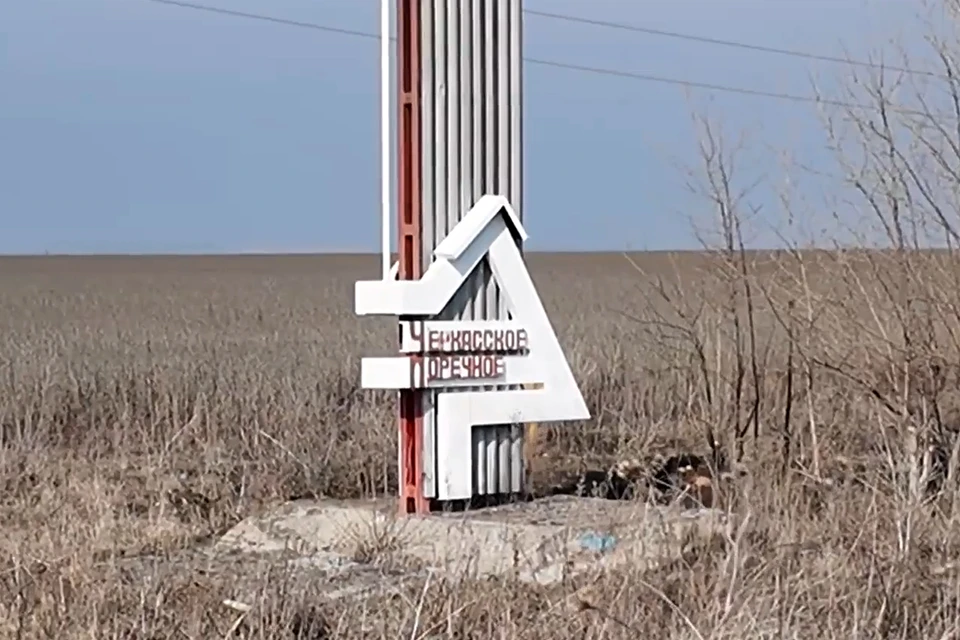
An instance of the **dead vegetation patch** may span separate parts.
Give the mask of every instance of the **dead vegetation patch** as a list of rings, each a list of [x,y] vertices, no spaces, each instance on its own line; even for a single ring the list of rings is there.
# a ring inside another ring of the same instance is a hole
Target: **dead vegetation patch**
[[[416,576],[381,595],[329,602],[320,585],[274,565],[234,573],[201,554],[229,525],[293,497],[359,498],[393,492],[395,455],[389,397],[355,393],[356,355],[390,339],[388,327],[372,328],[367,346],[340,338],[301,338],[300,323],[338,322],[325,316],[330,306],[342,307],[341,326],[352,325],[347,300],[334,297],[361,273],[341,266],[330,298],[308,302],[281,262],[252,266],[285,285],[295,321],[278,318],[270,330],[238,318],[199,342],[194,333],[200,321],[122,306],[106,287],[79,305],[65,292],[95,275],[73,267],[62,276],[64,291],[46,304],[66,308],[45,326],[28,307],[12,308],[25,317],[5,347],[2,405],[5,441],[0,451],[0,521],[3,527],[0,602],[5,636],[16,637],[236,638],[509,637],[630,637],[653,632],[681,637],[838,637],[859,630],[863,637],[936,637],[953,624],[959,553],[951,479],[911,498],[911,466],[890,413],[869,391],[822,368],[814,371],[813,389],[795,396],[788,464],[784,465],[784,382],[764,381],[760,432],[753,437],[749,396],[742,398],[739,427],[732,388],[716,382],[712,410],[702,383],[683,366],[666,366],[661,337],[616,320],[584,336],[576,326],[568,282],[557,289],[533,266],[565,343],[576,333],[571,355],[596,418],[581,426],[546,427],[534,463],[534,481],[545,490],[567,474],[583,479],[592,467],[601,481],[624,480],[616,497],[718,507],[736,513],[739,526],[728,535],[688,540],[678,558],[646,571],[628,569],[580,577],[546,589],[501,579],[462,583],[422,571],[405,558],[397,530],[358,532],[347,555],[387,578],[402,570]],[[79,327],[97,327],[103,317],[127,318],[121,349],[101,330],[78,331],[73,346],[52,348],[66,316]],[[195,289],[176,284],[176,295],[153,291],[164,309],[189,308]],[[717,484],[722,501],[686,491],[699,476]],[[643,351],[630,355],[611,347],[632,331]],[[214,280],[227,290],[256,290],[256,274],[239,281]],[[249,296],[230,303],[238,309],[264,304]],[[811,405],[818,432],[815,452],[808,425]],[[0,295],[11,296],[18,285],[7,282]],[[13,348],[14,343],[34,350],[30,358]],[[619,277],[636,278],[628,262]],[[938,398],[946,417],[953,401]],[[652,260],[644,268],[673,270]],[[586,279],[582,291],[598,289]]]

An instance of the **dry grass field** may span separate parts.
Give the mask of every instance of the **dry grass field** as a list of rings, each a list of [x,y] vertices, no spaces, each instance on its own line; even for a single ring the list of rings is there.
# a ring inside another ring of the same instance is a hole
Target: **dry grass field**
[[[232,632],[237,613],[221,604],[234,595],[231,578],[191,563],[183,552],[211,540],[246,516],[297,496],[349,498],[384,494],[395,490],[395,428],[390,397],[358,390],[358,358],[391,351],[396,329],[386,320],[358,321],[352,314],[352,282],[377,275],[376,257],[3,258],[0,267],[0,637],[19,638],[351,638],[858,638],[956,638],[960,632],[960,534],[956,497],[960,304],[959,272],[950,256],[873,254],[690,254],[531,255],[531,270],[592,411],[590,422],[547,429],[534,478],[682,450],[707,453],[711,433],[748,474],[722,490],[739,524],[732,535],[688,545],[682,557],[650,572],[619,571],[545,589],[498,579],[465,585],[436,579],[377,602],[319,603],[313,586],[265,571],[253,609]]]

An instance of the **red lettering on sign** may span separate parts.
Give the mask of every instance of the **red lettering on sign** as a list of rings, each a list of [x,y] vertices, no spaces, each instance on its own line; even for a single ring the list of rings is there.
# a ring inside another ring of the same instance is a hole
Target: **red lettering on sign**
[[[446,355],[430,356],[426,358],[426,382],[461,380],[496,380],[505,376],[505,361],[502,355],[470,354],[462,355]]]
[[[521,351],[528,349],[528,335],[526,329],[518,329],[516,332],[517,341],[517,345],[516,350]]]
[[[527,350],[529,341],[527,331],[523,329],[480,329],[454,329],[448,330],[432,329],[425,331],[421,328],[420,348],[422,353],[505,352],[515,353]]]
[[[411,338],[415,341],[421,341],[423,337],[424,328],[424,324],[423,320],[418,322],[414,321],[409,323],[410,333]]]
[[[425,373],[425,369],[423,359],[421,356],[414,356],[410,358],[410,388],[414,389],[424,387],[426,378]]]

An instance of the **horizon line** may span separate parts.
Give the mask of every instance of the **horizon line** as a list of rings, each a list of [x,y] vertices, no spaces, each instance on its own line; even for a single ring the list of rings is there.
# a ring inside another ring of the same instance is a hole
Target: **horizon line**
[[[280,252],[240,251],[242,252],[158,252],[98,253],[86,252],[0,253],[0,259],[27,258],[209,258],[270,257],[364,257],[379,258],[381,253],[374,251],[320,251],[312,252],[304,251]],[[587,250],[566,249],[550,250],[524,250],[524,254],[539,255],[612,255],[635,254],[699,254],[725,252],[723,248],[687,248],[685,249],[609,249]],[[811,246],[798,249],[804,252],[868,251],[890,251],[891,247],[821,247]],[[778,248],[749,248],[744,251],[749,254],[793,252],[794,248],[776,247]],[[929,247],[918,250],[934,252],[948,251],[948,247]],[[398,253],[392,252],[391,259],[398,259]]]
[[[378,257],[382,254],[376,251],[238,251],[236,252],[67,252],[21,253],[0,253],[0,258],[87,257],[203,257],[274,257],[283,256],[298,257],[321,256],[363,256]],[[524,254],[616,254],[631,253],[694,253],[708,251],[705,249],[586,249],[560,249],[556,250],[544,249],[525,249]],[[751,249],[750,251],[768,251],[768,249]],[[396,258],[398,253],[392,252],[392,257]]]

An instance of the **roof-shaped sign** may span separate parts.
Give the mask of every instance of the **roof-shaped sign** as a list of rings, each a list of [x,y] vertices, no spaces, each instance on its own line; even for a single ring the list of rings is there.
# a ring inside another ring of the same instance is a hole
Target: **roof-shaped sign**
[[[425,355],[362,359],[362,386],[366,388],[389,388],[523,385],[527,388],[479,390],[437,394],[436,409],[437,423],[436,438],[440,499],[462,499],[471,496],[471,467],[470,430],[472,426],[589,419],[590,415],[514,238],[528,237],[506,197],[484,195],[435,250],[433,263],[419,281],[384,280],[356,282],[356,312],[360,315],[390,315],[419,319],[438,315],[485,256],[511,315],[509,322],[467,322],[426,320],[435,336],[423,336],[423,321],[418,338],[403,339]],[[511,355],[490,355],[504,348]],[[445,378],[445,372],[460,372]]]

